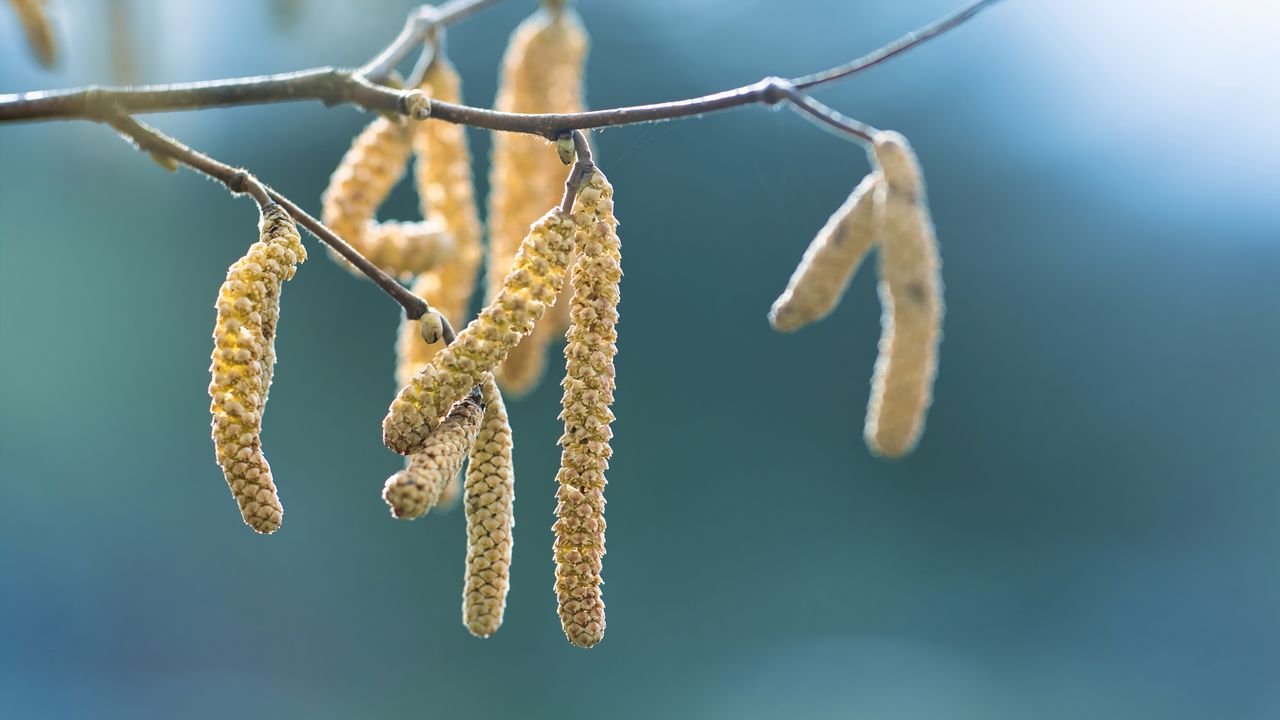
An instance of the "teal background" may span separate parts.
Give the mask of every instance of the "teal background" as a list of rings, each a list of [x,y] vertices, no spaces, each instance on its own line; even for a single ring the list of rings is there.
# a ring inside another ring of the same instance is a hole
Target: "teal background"
[[[458,620],[465,532],[460,511],[407,524],[391,521],[377,491],[400,460],[381,447],[379,423],[391,395],[396,306],[331,263],[318,247],[287,288],[265,441],[287,511],[282,532],[264,539],[244,528],[212,457],[206,392],[214,298],[226,268],[255,237],[253,205],[186,171],[170,176],[99,125],[61,122],[0,126],[0,718],[434,717],[609,718],[1272,718],[1280,716],[1280,163],[1274,6],[1256,2],[1132,4],[1007,1],[953,35],[817,95],[852,116],[907,134],[922,157],[943,249],[948,311],[936,403],[920,450],[897,463],[871,458],[860,437],[880,318],[872,273],[864,269],[831,319],[790,337],[771,333],[764,316],[812,235],[868,168],[862,151],[784,111],[750,108],[689,121],[607,131],[596,139],[616,191],[625,254],[615,453],[608,494],[607,639],[591,652],[568,646],[555,618],[550,545],[559,393],[554,378],[512,407],[518,466],[515,567],[505,626],[491,640],[472,639]],[[949,10],[955,2],[581,1],[593,40],[588,97],[595,108],[679,98],[840,63]],[[132,2],[139,81],[189,80],[362,62],[398,30],[410,2],[298,3],[293,20],[269,3]],[[307,103],[148,117],[148,121],[227,162],[245,164],[313,212],[335,162],[366,119],[354,110]],[[0,8],[0,92],[111,81],[104,2],[55,1],[65,61],[57,73],[33,66],[8,7]],[[470,102],[490,104],[505,36],[534,3],[511,0],[449,32]],[[417,206],[407,186],[393,196],[383,217],[413,218]],[[472,131],[479,169],[489,138]]]

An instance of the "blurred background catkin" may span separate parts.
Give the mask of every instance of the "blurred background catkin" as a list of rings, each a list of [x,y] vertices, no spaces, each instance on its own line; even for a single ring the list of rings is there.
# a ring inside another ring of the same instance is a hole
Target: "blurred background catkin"
[[[282,717],[932,718],[1273,718],[1280,714],[1280,153],[1275,4],[1015,1],[1000,5],[957,32],[817,96],[867,123],[904,132],[921,157],[942,249],[947,311],[935,403],[919,450],[897,463],[871,458],[860,437],[880,315],[869,265],[832,317],[791,337],[774,334],[764,317],[813,235],[868,169],[863,151],[784,113],[756,108],[598,135],[599,158],[616,188],[624,268],[605,574],[610,633],[589,653],[567,645],[556,618],[551,547],[560,395],[555,367],[534,394],[511,403],[517,476],[513,582],[503,629],[481,642],[460,625],[465,533],[461,512],[395,523],[377,495],[401,460],[380,446],[380,421],[392,396],[397,307],[317,251],[286,289],[264,440],[289,517],[278,536],[258,538],[244,528],[213,459],[206,392],[215,296],[226,269],[256,237],[254,205],[186,171],[170,176],[98,125],[58,122],[0,127],[0,718],[223,718],[245,711]],[[637,4],[582,0],[577,6],[593,38],[587,85],[592,108],[673,99],[840,63],[954,8],[956,0],[657,1]],[[182,81],[364,62],[398,30],[412,2],[129,2],[133,56],[113,59],[108,1],[60,0],[51,6],[63,56],[56,72],[34,64],[10,8],[0,6],[0,93],[110,81],[114,66],[145,82]],[[229,163],[243,164],[315,213],[331,170],[368,117],[307,103],[151,116],[156,126]],[[470,103],[490,104],[507,35],[534,3],[511,0],[449,31],[449,49]],[[384,206],[383,218],[417,219],[410,182]],[[482,193],[491,138],[470,131]]]

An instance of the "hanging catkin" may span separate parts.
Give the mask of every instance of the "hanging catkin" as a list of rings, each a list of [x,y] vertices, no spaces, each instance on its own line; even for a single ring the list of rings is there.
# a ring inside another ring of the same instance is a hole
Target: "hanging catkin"
[[[865,437],[870,450],[886,457],[898,457],[912,450],[921,435],[932,396],[943,315],[942,288],[937,240],[927,205],[925,188],[918,162],[906,138],[895,132],[878,132],[874,138],[875,156],[885,180],[876,188],[875,209],[880,240],[879,263],[879,293],[883,307],[882,330],[865,425]]]
[[[209,391],[211,399],[212,431],[217,461],[247,524],[259,533],[270,534],[279,528],[283,511],[268,463],[262,451],[260,436],[262,420],[275,361],[274,340],[280,309],[281,283],[293,276],[297,265],[307,257],[292,219],[274,203],[264,210],[260,221],[260,240],[252,245],[244,256],[230,267],[218,295]]]
[[[562,414],[565,430],[560,440],[562,457],[558,480],[555,532],[556,590],[562,627],[571,644],[591,648],[602,639],[605,629],[601,574],[605,529],[605,474],[612,451],[610,447],[613,397],[615,382],[616,328],[621,274],[619,241],[613,209],[613,191],[603,174],[596,170],[579,186],[573,216],[578,229],[575,237],[578,256],[572,272],[570,313]]]
[[[383,497],[395,518],[409,520],[422,516],[435,506],[451,479],[458,474],[480,430],[484,411],[476,397],[469,395],[454,406],[445,419],[426,439],[424,447],[413,455],[406,468],[387,479],[384,486]]]
[[[515,28],[504,55],[495,106],[499,111],[527,113],[571,113],[583,111],[583,76],[589,37],[575,11],[562,6],[536,13]],[[518,133],[494,134],[488,217],[489,249],[487,273],[490,297],[496,294],[529,225],[560,197],[565,170],[555,151],[540,137]],[[513,349],[497,373],[499,381],[508,392],[520,394],[530,391],[540,379],[545,368],[547,346],[564,331],[567,324],[567,302],[557,302],[531,336]]]
[[[876,241],[873,207],[875,188],[881,179],[878,172],[865,177],[830,218],[808,247],[784,291],[774,303],[769,315],[769,320],[774,329],[783,332],[792,332],[827,316],[837,306],[862,260]]]
[[[562,287],[566,268],[573,246],[573,221],[557,207],[549,212],[531,228],[499,293],[457,336],[455,341],[435,354],[427,366],[402,387],[383,421],[384,445],[398,453],[408,455],[419,450],[446,412],[500,363],[511,347],[528,334]]]
[[[487,375],[482,385],[485,407],[482,425],[471,451],[466,474],[464,505],[468,538],[462,612],[464,625],[476,636],[486,637],[497,631],[502,622],[508,590],[513,538],[514,471],[512,461],[512,432],[500,391],[492,375]]]
[[[322,197],[322,222],[364,256],[370,251],[366,232],[379,207],[404,173],[411,148],[407,128],[401,121],[380,117],[372,121],[356,138],[337,166]],[[341,265],[356,273],[357,269],[331,249],[330,256]]]
[[[454,239],[438,221],[429,220],[422,222],[369,222],[362,236],[361,254],[392,276],[407,280],[436,268],[450,261],[456,251]]]
[[[22,26],[32,53],[40,64],[46,67],[53,67],[57,61],[57,45],[51,24],[45,6],[45,0],[11,0],[11,4]]]

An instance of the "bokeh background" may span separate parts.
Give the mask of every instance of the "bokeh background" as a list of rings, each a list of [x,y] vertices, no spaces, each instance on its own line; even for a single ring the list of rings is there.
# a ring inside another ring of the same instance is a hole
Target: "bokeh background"
[[[757,108],[601,134],[601,162],[616,185],[625,261],[614,465],[610,477],[606,641],[590,652],[568,646],[555,619],[550,545],[559,391],[554,378],[513,408],[519,474],[514,579],[504,628],[489,641],[470,638],[458,619],[465,532],[460,511],[407,524],[390,521],[377,491],[400,461],[380,446],[379,423],[391,394],[396,306],[318,252],[287,288],[265,439],[288,512],[282,532],[264,539],[244,528],[212,457],[205,394],[214,298],[225,269],[255,237],[253,205],[186,171],[170,176],[98,125],[61,122],[0,126],[0,718],[440,717],[775,718],[1276,718],[1280,713],[1280,153],[1275,4],[1010,0],[951,36],[817,95],[852,116],[906,133],[922,156],[944,255],[948,311],[936,403],[920,450],[897,463],[871,458],[860,437],[880,318],[872,272],[864,269],[831,319],[790,337],[771,333],[764,316],[814,232],[868,168],[862,151],[786,112]],[[588,97],[595,108],[679,98],[840,63],[952,9],[954,1],[581,0],[593,41]],[[8,7],[0,10],[0,93],[116,80],[177,81],[363,62],[399,29],[411,2],[125,2],[134,55],[112,62],[110,2],[57,0],[53,7],[66,55],[55,73],[34,66]],[[312,210],[338,157],[366,119],[353,109],[295,104],[150,117],[155,125],[228,162],[244,164]],[[469,101],[489,105],[507,33],[535,3],[512,0],[449,31]],[[414,218],[413,192],[401,187],[383,217]],[[471,133],[482,185],[490,138]]]

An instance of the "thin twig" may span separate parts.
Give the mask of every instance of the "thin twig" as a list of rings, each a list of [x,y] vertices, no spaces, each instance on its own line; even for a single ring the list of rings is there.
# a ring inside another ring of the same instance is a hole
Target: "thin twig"
[[[832,130],[843,137],[852,137],[870,144],[878,130],[870,125],[849,117],[815,99],[793,86],[787,90],[787,96],[792,108],[825,129]]]
[[[560,208],[562,212],[566,215],[572,211],[577,191],[583,178],[595,168],[590,147],[584,132],[580,130],[574,130],[571,135],[573,142],[576,160],[565,182],[565,191]]]
[[[399,35],[377,56],[361,67],[357,73],[376,83],[385,83],[390,77],[395,68],[418,46],[422,44],[432,30],[458,22],[502,0],[453,0],[441,6],[422,5],[409,15]]]

